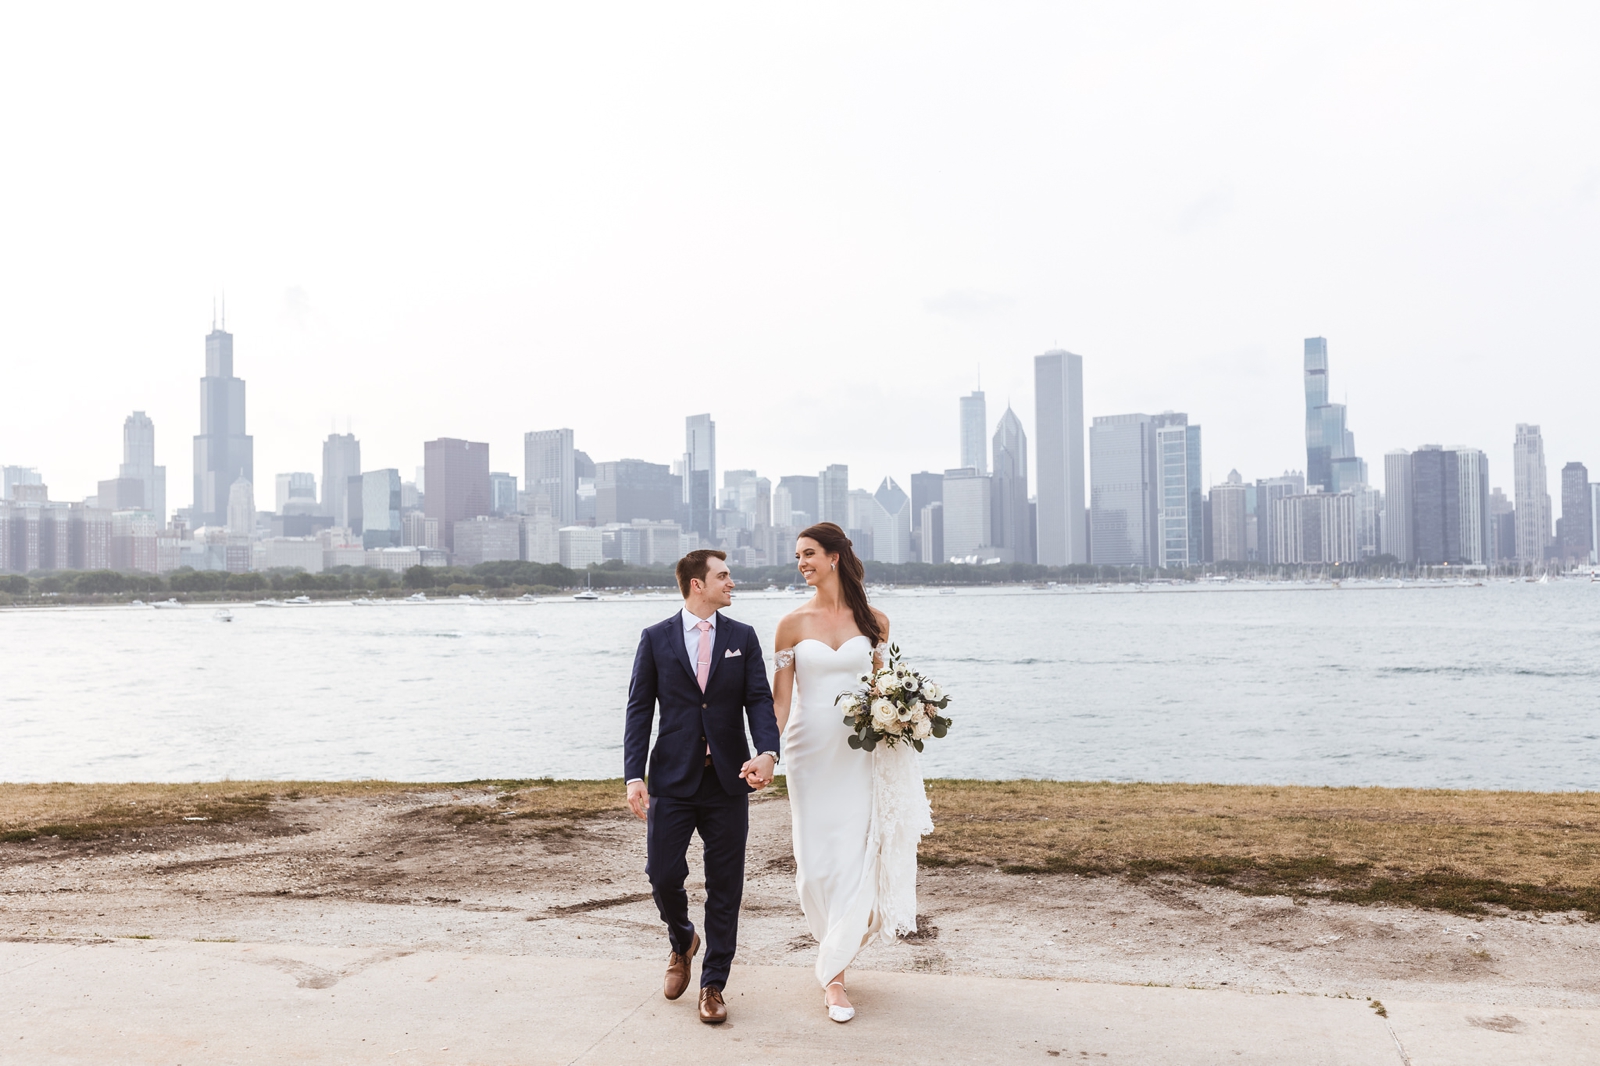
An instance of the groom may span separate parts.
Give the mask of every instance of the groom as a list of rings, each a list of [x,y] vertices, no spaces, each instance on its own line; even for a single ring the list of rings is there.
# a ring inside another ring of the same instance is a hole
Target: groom
[[[735,952],[748,828],[748,794],[771,783],[778,755],[779,735],[761,647],[753,628],[718,613],[731,604],[734,583],[723,551],[703,549],[688,553],[676,565],[676,577],[685,602],[682,610],[643,631],[635,660],[626,711],[624,754],[628,805],[638,817],[647,820],[647,872],[659,914],[667,926],[671,952],[664,982],[664,997],[675,1001],[689,984],[691,961],[701,941],[689,916],[685,885],[689,839],[697,830],[704,845],[706,957],[702,966],[699,1017],[706,1024],[719,1024],[728,1018],[723,993]],[[661,724],[653,751],[649,749],[652,719],[659,703]],[[745,736],[745,719],[760,754],[751,759]]]

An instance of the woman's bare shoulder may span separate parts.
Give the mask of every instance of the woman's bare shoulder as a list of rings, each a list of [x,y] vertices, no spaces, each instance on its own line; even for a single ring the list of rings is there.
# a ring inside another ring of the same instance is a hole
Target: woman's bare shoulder
[[[810,605],[806,604],[783,616],[779,621],[776,632],[776,646],[780,649],[790,647],[801,638],[806,626],[806,616],[810,613]]]
[[[888,616],[881,610],[875,607],[869,607],[874,617],[879,624],[881,633],[886,637],[890,630],[890,622]]]

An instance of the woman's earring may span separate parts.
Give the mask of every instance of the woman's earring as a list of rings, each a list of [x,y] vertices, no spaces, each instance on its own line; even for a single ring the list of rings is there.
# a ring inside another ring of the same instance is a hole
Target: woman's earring
[[[837,563],[831,563],[830,566],[831,570],[836,571],[837,567]]]

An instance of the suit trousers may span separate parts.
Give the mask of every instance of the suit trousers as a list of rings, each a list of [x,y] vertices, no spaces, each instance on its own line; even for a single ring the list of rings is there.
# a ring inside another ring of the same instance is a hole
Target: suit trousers
[[[745,851],[748,832],[748,794],[728,795],[711,766],[705,768],[697,794],[687,799],[652,795],[648,811],[646,872],[661,919],[666,923],[672,951],[687,952],[696,930],[688,915],[688,898],[684,887],[688,872],[687,853],[692,833],[698,832],[702,840],[706,885],[704,926],[705,958],[702,966],[701,985],[723,987],[727,981],[736,949],[738,916],[742,900]]]

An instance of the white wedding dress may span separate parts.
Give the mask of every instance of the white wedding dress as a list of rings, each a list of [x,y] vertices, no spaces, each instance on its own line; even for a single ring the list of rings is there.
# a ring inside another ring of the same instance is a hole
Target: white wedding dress
[[[860,686],[860,677],[872,669],[872,646],[868,637],[857,635],[835,649],[816,639],[806,639],[776,657],[780,667],[793,660],[797,698],[786,727],[783,753],[792,817],[797,890],[811,932],[820,946],[815,972],[821,986],[847,968],[862,948],[876,939],[889,941],[916,928],[917,847],[920,837],[933,829],[917,752],[908,745],[879,745],[871,754],[848,746],[851,731],[834,702],[840,693]]]

